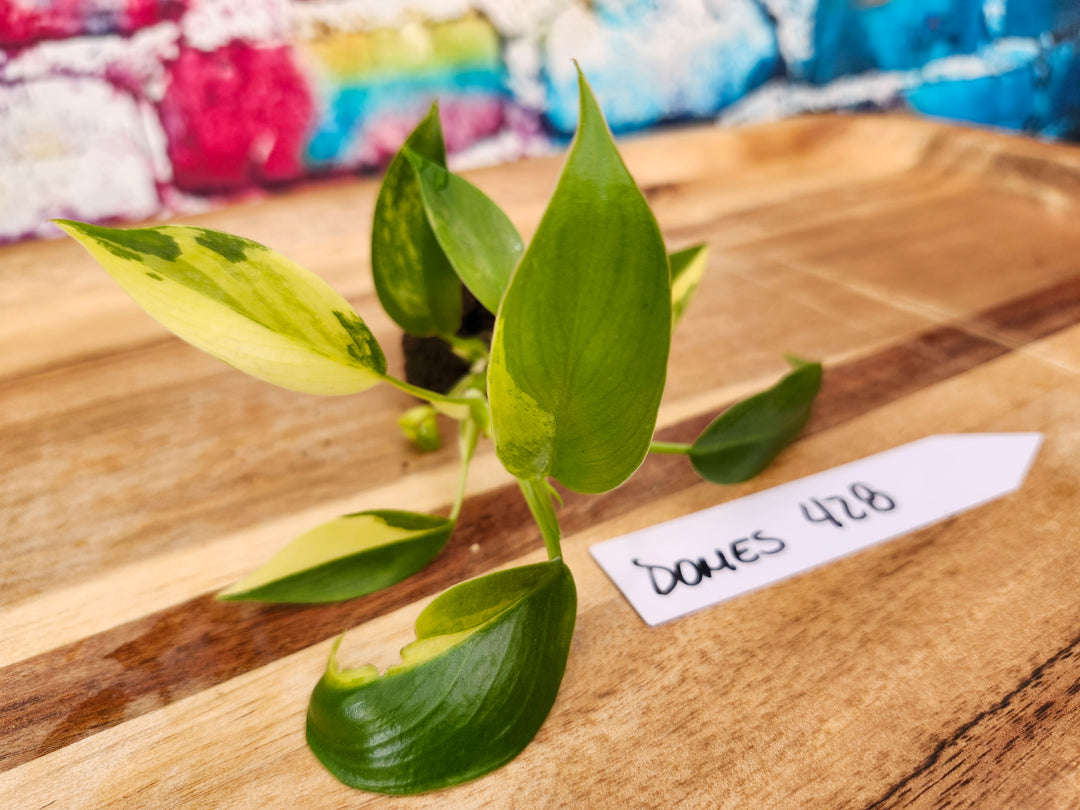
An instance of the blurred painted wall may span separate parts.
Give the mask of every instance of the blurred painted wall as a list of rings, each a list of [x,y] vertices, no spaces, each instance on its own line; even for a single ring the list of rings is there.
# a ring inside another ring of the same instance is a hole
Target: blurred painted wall
[[[0,242],[48,232],[47,218],[61,216],[111,223],[162,216],[327,173],[379,168],[437,95],[455,166],[505,160],[548,150],[573,131],[577,111],[572,57],[583,66],[616,132],[693,119],[743,123],[822,109],[902,109],[1050,137],[1080,140],[1080,0],[406,0],[0,0]]]

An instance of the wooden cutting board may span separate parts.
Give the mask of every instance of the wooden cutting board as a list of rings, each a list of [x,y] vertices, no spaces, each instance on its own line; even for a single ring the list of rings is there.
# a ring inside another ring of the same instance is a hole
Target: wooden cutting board
[[[422,797],[390,799],[345,789],[324,771],[304,744],[305,702],[325,663],[332,638],[348,628],[342,663],[392,663],[426,600],[463,578],[544,556],[526,508],[487,445],[478,453],[457,537],[427,571],[382,593],[339,605],[292,608],[216,602],[212,596],[302,531],[339,514],[366,508],[446,509],[455,486],[455,450],[420,455],[399,439],[394,419],[410,400],[390,389],[330,400],[290,393],[245,377],[165,334],[71,241],[28,242],[0,252],[0,807],[511,807],[1079,807],[1080,785],[1080,150],[902,118],[828,117],[733,131],[690,129],[625,141],[624,152],[673,249],[706,240],[712,248],[709,270],[675,337],[659,438],[689,441],[723,405],[778,378],[786,351],[826,362],[825,383],[806,434],[759,479],[733,488],[701,484],[682,457],[650,457],[629,484],[605,496],[568,496],[561,514],[580,599],[576,633],[560,697],[535,741],[509,766],[472,784]],[[1024,486],[1012,495],[817,570],[659,627],[648,628],[587,554],[588,545],[933,434],[981,431],[1042,431],[1046,438]],[[184,220],[264,241],[321,274],[350,298],[400,369],[397,331],[377,307],[366,261],[375,182],[340,180]],[[554,185],[561,161],[555,157],[470,174],[530,234]]]

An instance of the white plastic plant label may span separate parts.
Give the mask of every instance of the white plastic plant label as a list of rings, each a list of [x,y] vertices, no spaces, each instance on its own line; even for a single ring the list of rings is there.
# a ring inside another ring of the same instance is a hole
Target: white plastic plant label
[[[1043,438],[1039,433],[935,435],[761,492],[592,546],[590,553],[649,625],[656,625],[803,572],[875,544],[904,535],[1014,491],[1023,483]]]

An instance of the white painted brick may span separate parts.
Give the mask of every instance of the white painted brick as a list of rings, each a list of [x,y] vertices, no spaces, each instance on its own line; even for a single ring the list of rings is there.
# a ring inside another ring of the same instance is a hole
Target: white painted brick
[[[0,87],[0,176],[0,242],[49,231],[46,219],[60,217],[99,221],[114,218],[141,220],[158,213],[161,207],[155,174],[155,154],[145,130],[144,114],[139,101],[105,81],[93,78],[54,77]]]

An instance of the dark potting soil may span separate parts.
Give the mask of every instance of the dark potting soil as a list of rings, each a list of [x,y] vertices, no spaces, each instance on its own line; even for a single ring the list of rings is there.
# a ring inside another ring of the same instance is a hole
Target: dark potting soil
[[[457,356],[442,339],[435,337],[421,337],[405,334],[402,339],[405,362],[405,377],[409,383],[445,394],[469,369],[469,364]],[[483,307],[468,290],[462,287],[463,317],[457,335],[464,337],[478,337],[490,346],[495,317]]]

